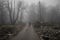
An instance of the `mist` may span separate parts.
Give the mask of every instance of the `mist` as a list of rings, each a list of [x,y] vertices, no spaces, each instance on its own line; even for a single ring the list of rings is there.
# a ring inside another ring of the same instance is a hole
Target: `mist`
[[[47,0],[38,0],[38,1],[27,1],[28,0],[24,1],[24,0],[21,0],[19,1],[19,0],[16,1],[16,0],[13,0],[13,1],[11,0],[9,1],[9,4],[7,3],[8,2],[8,0],[5,1],[7,4],[9,5],[9,7],[6,7],[4,8],[4,12],[6,12],[6,14],[8,17],[4,18],[7,19],[6,23],[7,22],[10,23],[13,22],[15,19],[16,23],[17,23],[21,21],[25,23],[26,22],[27,23],[27,22],[32,22],[32,23],[40,20],[40,15],[41,15],[43,21],[44,20],[44,22],[50,22],[51,20],[56,20],[57,21],[59,20],[60,17],[59,15],[60,15],[60,12],[59,11],[60,11],[60,5],[59,4],[60,4],[59,2],[59,0],[57,0],[55,1],[55,0],[49,0],[47,1]],[[10,7],[10,9],[13,10],[11,11],[9,10],[9,7]],[[55,19],[58,17],[58,20]],[[9,14],[10,14],[10,18],[9,18]],[[5,21],[3,16],[3,20]],[[5,5],[5,4],[3,5],[4,6],[4,5],[7,6],[7,5]],[[57,13],[54,13],[54,12],[57,12]],[[40,4],[39,4],[40,1]],[[15,18],[18,17],[18,18]],[[54,10],[52,11],[52,10]],[[8,12],[8,11],[10,11]],[[10,13],[10,12],[12,12]],[[17,14],[17,13],[19,13]],[[12,19],[10,20],[10,19]],[[18,19],[16,20],[16,19]],[[10,22],[10,21],[12,21]],[[30,2],[30,3],[29,3]],[[3,11],[3,10],[2,10]],[[5,10],[6,10],[6,11]],[[5,14],[4,14],[5,15]],[[54,17],[53,16],[54,16]],[[53,17],[53,18],[52,18]]]

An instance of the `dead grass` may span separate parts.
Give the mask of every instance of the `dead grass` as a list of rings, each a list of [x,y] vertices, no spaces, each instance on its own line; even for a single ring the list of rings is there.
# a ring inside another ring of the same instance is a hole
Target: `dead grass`
[[[24,25],[20,25],[18,24],[16,25],[4,25],[0,26],[0,40],[6,40],[4,39],[8,40],[8,39],[13,37],[17,35],[19,31],[20,32],[24,27]],[[2,37],[1,38],[1,36],[2,36]]]

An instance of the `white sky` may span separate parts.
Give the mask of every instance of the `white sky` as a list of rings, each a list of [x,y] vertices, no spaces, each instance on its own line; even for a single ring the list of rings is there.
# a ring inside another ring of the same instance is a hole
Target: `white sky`
[[[28,4],[31,5],[33,3],[37,4],[38,2],[39,1],[47,7],[50,6],[56,6],[57,5],[59,0],[22,0],[20,1],[24,1]],[[16,1],[16,3],[21,0],[14,0]],[[10,0],[10,1],[11,1],[12,0]]]
[[[29,4],[29,5],[33,3],[37,4],[39,0],[24,0],[25,2]]]
[[[59,0],[24,0],[26,3],[30,4],[34,3],[37,4],[38,2],[39,1],[43,4],[47,6],[55,6],[57,4]],[[16,1],[17,1],[18,0],[16,0]]]
[[[47,6],[56,6],[57,5],[59,0],[40,0],[42,4],[43,3],[45,6],[49,7]]]

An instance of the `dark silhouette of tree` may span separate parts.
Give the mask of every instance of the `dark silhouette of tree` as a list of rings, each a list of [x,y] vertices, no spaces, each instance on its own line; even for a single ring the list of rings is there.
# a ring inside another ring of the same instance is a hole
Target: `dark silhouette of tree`
[[[16,8],[15,0],[14,1],[14,6],[12,1],[10,2],[8,1],[10,0],[7,1],[8,5],[7,8],[8,8],[10,19],[11,24],[15,24],[19,17],[20,10],[22,3],[21,1],[20,4],[17,4],[17,9]],[[17,10],[17,12],[15,11]],[[15,15],[16,15],[16,16],[15,17]]]
[[[52,8],[51,13],[50,17],[51,15],[50,20],[50,22],[54,24],[58,24],[60,21],[59,17],[60,18],[59,14],[60,16],[59,11],[57,7],[54,8]]]
[[[6,22],[5,18],[7,14],[6,15],[5,7],[5,3],[6,5],[5,0],[0,0],[0,18],[1,24],[5,24],[5,20]]]

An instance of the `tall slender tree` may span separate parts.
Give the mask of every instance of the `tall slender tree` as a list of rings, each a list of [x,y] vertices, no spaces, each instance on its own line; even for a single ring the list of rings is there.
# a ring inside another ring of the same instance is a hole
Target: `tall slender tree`
[[[22,3],[23,2],[19,2],[21,3],[16,5],[18,6],[16,10],[16,8],[15,5],[16,7],[15,0],[11,1],[8,0],[7,2],[8,4],[7,8],[8,8],[10,20],[11,24],[15,24],[19,17],[20,10]],[[17,13],[16,11],[17,9]],[[13,6],[13,4],[14,4],[14,5]],[[16,16],[15,17],[15,15],[16,15]]]

